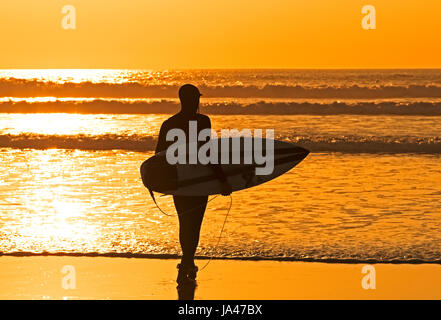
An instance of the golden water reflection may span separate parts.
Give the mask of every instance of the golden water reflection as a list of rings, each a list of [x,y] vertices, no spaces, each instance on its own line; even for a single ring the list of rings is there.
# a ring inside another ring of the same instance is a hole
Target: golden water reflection
[[[216,247],[219,231],[229,204],[229,199],[220,197],[210,202],[204,222],[198,254],[209,255],[250,257],[254,256],[300,258],[309,258],[436,259],[441,253],[440,249],[441,206],[439,201],[439,181],[441,175],[435,164],[439,162],[439,156],[311,154],[298,168],[275,180],[258,187],[233,194],[234,202],[220,245]],[[176,254],[180,253],[176,217],[165,217],[154,205],[139,179],[139,165],[149,154],[123,151],[35,150],[2,149],[0,153],[4,169],[0,174],[0,237],[0,251],[67,252],[102,252]],[[158,198],[158,203],[165,212],[174,213],[171,197]]]
[[[109,114],[89,115],[78,114],[56,113],[44,114],[36,113],[34,114],[15,114],[12,116],[8,114],[0,114],[0,133],[13,135],[26,134],[59,135],[93,135],[95,136],[109,134],[129,135],[130,134],[157,135],[160,125],[168,115],[146,115],[141,117],[137,115],[113,115]]]

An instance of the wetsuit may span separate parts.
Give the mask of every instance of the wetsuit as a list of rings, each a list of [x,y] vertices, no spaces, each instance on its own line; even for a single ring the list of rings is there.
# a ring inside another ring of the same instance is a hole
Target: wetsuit
[[[183,253],[182,264],[193,264],[195,252],[199,242],[200,230],[207,204],[208,196],[175,196],[173,197],[176,210],[178,214],[179,222],[179,239]],[[188,144],[189,134],[189,121],[197,121],[197,133],[204,129],[211,129],[211,122],[209,117],[198,113],[190,115],[180,112],[167,120],[162,124],[159,135],[156,149],[156,153],[166,150],[175,141],[166,141],[167,132],[172,129],[178,128],[184,131],[186,135]],[[210,165],[220,181],[225,181],[225,177],[219,165]]]

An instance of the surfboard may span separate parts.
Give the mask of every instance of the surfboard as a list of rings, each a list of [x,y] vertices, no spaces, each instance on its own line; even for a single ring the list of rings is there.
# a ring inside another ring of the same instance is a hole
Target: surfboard
[[[246,143],[244,138],[238,137],[234,138],[227,138],[213,139],[208,143],[217,144],[217,150],[218,162],[227,178],[234,192],[256,186],[272,180],[289,171],[303,160],[310,153],[306,149],[284,141],[273,140],[272,147],[268,148],[266,139],[262,138],[252,138],[252,143]],[[170,195],[189,196],[199,196],[212,195],[221,193],[221,185],[210,165],[198,163],[170,164],[168,164],[166,151],[159,153],[143,162],[140,169],[141,173],[141,178],[145,187],[152,191]],[[257,141],[262,147],[262,155],[273,155],[273,171],[269,174],[256,174],[256,169],[263,168],[266,164],[262,164],[262,157],[258,161],[254,155],[255,143],[258,139],[262,141]],[[187,145],[187,150],[192,150]]]

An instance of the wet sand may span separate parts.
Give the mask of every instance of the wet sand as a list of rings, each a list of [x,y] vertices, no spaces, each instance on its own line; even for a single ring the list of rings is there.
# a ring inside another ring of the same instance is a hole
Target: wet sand
[[[296,262],[213,260],[207,268],[199,273],[198,284],[195,294],[195,299],[441,299],[441,266],[425,264],[416,265],[406,264],[395,265],[389,264],[375,264],[376,282],[376,289],[365,290],[362,286],[362,269],[365,264],[340,264]],[[177,260],[112,258],[100,257],[42,257],[19,257],[1,256],[0,261],[0,299],[178,299],[175,280]],[[63,277],[72,273],[62,273],[63,266],[73,266],[75,270],[76,289],[63,289]],[[203,260],[196,263],[201,267],[207,262]]]

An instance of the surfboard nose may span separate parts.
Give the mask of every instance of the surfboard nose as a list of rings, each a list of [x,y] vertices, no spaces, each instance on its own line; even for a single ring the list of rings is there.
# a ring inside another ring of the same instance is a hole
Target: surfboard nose
[[[299,149],[299,153],[301,153],[303,158],[302,159],[306,158],[309,155],[310,151],[304,148],[300,147],[298,147]]]

